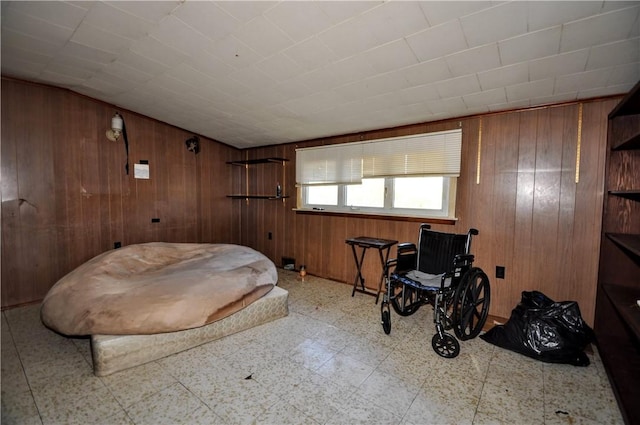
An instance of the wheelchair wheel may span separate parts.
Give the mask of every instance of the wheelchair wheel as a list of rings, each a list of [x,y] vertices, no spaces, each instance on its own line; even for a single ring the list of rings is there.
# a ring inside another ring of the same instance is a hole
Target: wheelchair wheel
[[[432,339],[432,346],[435,352],[439,355],[446,358],[453,358],[459,355],[460,350],[460,346],[456,338],[451,335],[447,333],[443,333],[441,338],[440,333],[436,333]]]
[[[384,302],[382,303],[381,304],[381,323],[384,331],[386,335],[390,334],[391,329],[390,310],[388,302]]]
[[[490,286],[488,276],[479,268],[472,268],[466,273],[456,289],[454,300],[454,308],[453,317],[455,334],[462,341],[474,338],[481,332],[486,321],[489,309],[490,299]]]
[[[415,313],[419,309],[420,305],[418,301],[418,291],[414,288],[409,286],[405,286],[404,289],[405,295],[403,301],[401,293],[391,299],[391,304],[398,315],[403,316],[409,316]]]

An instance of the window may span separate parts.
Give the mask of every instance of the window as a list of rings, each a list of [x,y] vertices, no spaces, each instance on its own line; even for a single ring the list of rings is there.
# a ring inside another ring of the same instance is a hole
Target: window
[[[460,167],[461,129],[430,134],[296,150],[296,175],[300,193],[298,207],[304,209],[321,209],[329,211],[397,215],[406,216],[455,218],[455,198],[456,182]]]

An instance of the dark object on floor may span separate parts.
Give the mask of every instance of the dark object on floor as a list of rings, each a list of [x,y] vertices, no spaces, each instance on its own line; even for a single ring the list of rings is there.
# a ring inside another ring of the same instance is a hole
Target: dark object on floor
[[[555,302],[539,291],[523,291],[520,303],[513,309],[510,319],[503,325],[496,326],[480,337],[487,342],[547,363],[564,363],[579,366],[588,366],[590,362],[588,357],[584,352],[585,347],[594,340],[593,330],[583,321],[577,302],[571,301]]]

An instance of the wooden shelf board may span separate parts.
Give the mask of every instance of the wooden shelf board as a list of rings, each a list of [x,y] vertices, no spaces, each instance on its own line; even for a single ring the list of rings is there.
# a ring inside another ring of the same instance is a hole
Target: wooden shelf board
[[[227,161],[226,164],[237,165],[243,165],[260,164],[269,163],[288,162],[289,159],[277,157],[270,157],[268,158],[264,158],[247,160]]]
[[[611,190],[607,192],[611,195],[612,195],[630,199],[640,201],[640,189],[638,190]]]
[[[612,147],[612,150],[616,151],[623,150],[631,150],[640,149],[640,132],[622,141],[615,146]]]
[[[640,258],[640,235],[630,234],[610,233],[606,233],[606,236],[619,246],[635,255]]]
[[[607,283],[602,285],[604,291],[623,320],[635,334],[636,338],[640,338],[640,306],[638,306],[637,302],[640,298],[640,288],[635,288]]]

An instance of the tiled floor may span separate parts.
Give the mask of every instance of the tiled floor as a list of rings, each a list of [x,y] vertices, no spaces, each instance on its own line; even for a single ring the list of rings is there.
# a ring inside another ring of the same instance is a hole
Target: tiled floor
[[[571,424],[623,424],[597,353],[591,356],[592,364],[585,368],[541,363],[491,345],[479,339],[461,343],[461,354],[456,359],[442,359],[433,352],[430,341],[434,331],[431,307],[425,306],[411,317],[401,317],[392,312],[392,333],[385,336],[380,325],[379,310],[372,297],[358,293],[352,298],[349,286],[308,276],[303,283],[293,272],[280,271],[280,285],[290,291],[290,316],[143,366],[100,378],[92,375],[89,340],[64,338],[42,327],[38,305],[9,310],[2,313],[2,424],[257,424]]]

